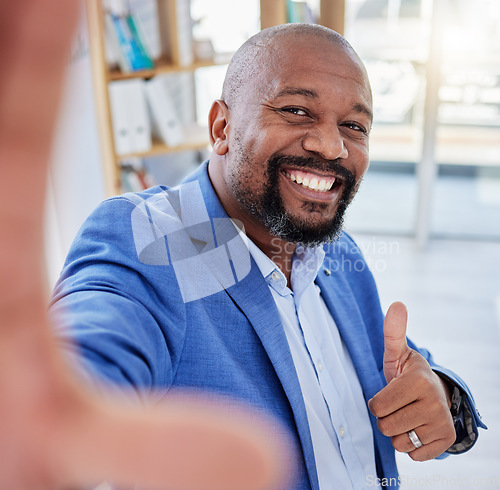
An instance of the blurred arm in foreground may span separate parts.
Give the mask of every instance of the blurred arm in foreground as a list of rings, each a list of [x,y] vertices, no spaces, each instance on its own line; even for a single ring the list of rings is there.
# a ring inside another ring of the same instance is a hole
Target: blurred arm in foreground
[[[168,485],[177,489],[190,488],[246,489],[269,488],[283,485],[282,479],[289,470],[276,455],[285,452],[285,440],[268,436],[273,424],[244,410],[225,414],[222,404],[207,404],[188,397],[171,397],[166,403],[147,412],[102,401],[79,385],[70,375],[57,349],[46,312],[42,255],[43,211],[46,177],[52,134],[57,115],[67,51],[81,3],[67,0],[0,0],[0,58],[2,65],[0,84],[0,216],[2,227],[2,252],[0,256],[0,358],[2,363],[0,381],[0,488],[54,488],[66,485],[84,485],[107,478],[124,485],[138,483],[159,487]]]

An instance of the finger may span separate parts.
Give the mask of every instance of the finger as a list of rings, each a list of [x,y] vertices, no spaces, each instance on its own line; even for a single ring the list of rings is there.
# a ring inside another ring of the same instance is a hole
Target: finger
[[[442,454],[452,445],[454,441],[449,444],[449,440],[435,438],[430,442],[424,443],[419,434],[418,436],[423,445],[419,448],[415,448],[408,436],[408,434],[402,434],[390,439],[396,451],[401,452],[408,453],[411,459],[418,461],[425,461],[433,459]],[[418,428],[418,432],[422,433],[422,428]],[[421,436],[425,439],[425,436]]]
[[[52,0],[48,2],[40,0],[18,0],[23,9],[9,6],[2,8],[2,12],[7,18],[13,38],[8,44],[8,49],[2,57],[4,62],[2,81],[0,122],[8,132],[8,136],[2,133],[5,143],[21,143],[22,149],[47,140],[46,136],[51,134],[52,126],[46,122],[53,122],[57,109],[57,103],[60,98],[60,90],[73,30],[75,26],[80,2],[76,1]],[[12,136],[25,138],[13,142]],[[30,137],[36,137],[34,142]],[[10,4],[15,2],[4,2]]]
[[[14,8],[2,6],[2,15],[8,15],[13,37],[8,44],[11,54],[2,58],[2,83],[0,93],[0,166],[2,170],[1,199],[8,205],[10,217],[19,217],[38,229],[43,206],[44,183],[44,173],[51,145],[51,138],[59,103],[66,60],[72,33],[76,23],[79,2],[63,0],[19,0],[24,7],[22,17],[18,17],[19,12]],[[29,197],[19,198],[20,192]],[[12,219],[13,229],[18,229]],[[8,5],[17,2],[3,2]]]
[[[406,433],[409,431],[426,423],[429,419],[428,415],[423,408],[423,404],[417,401],[410,404],[384,417],[378,418],[377,425],[380,431],[386,436],[391,437]]]
[[[145,413],[134,409],[119,409],[110,406],[93,410],[90,418],[87,413],[77,425],[71,424],[70,432],[65,435],[73,443],[65,447],[64,456],[69,471],[67,479],[72,483],[90,483],[104,479],[111,479],[115,485],[135,485],[184,489],[219,489],[223,490],[248,489],[289,488],[290,477],[293,473],[293,445],[282,429],[263,417],[242,408],[229,407],[204,400],[198,397],[171,397],[166,403]],[[59,469],[62,461],[58,457]]]
[[[444,453],[453,443],[439,439],[412,451],[408,454],[412,460],[421,462],[430,460],[434,459]]]
[[[417,401],[423,395],[422,391],[426,388],[427,384],[421,380],[420,374],[417,370],[407,369],[404,376],[393,378],[389,384],[387,385],[369,400],[368,405],[371,412],[375,417],[380,418],[385,417]],[[410,349],[405,362],[409,364],[417,364],[421,362],[421,355],[415,351]]]
[[[13,2],[3,0],[0,5],[2,25],[9,24],[8,32],[11,36],[7,42],[4,32],[0,38],[1,48],[2,74],[0,88],[0,170],[2,174],[0,181],[0,220],[3,228],[10,231],[2,236],[2,253],[0,259],[0,277],[9,277],[8,287],[3,287],[0,308],[22,303],[31,304],[38,291],[41,296],[43,282],[41,252],[45,182],[47,165],[51,144],[51,133],[55,122],[66,60],[65,54],[68,50],[72,31],[75,26],[80,2],[63,0],[20,0]],[[22,256],[22,260],[14,259]]]
[[[385,378],[388,383],[401,374],[407,354],[409,349],[406,342],[407,312],[405,305],[400,302],[395,302],[390,306],[385,318],[384,325],[384,352],[383,361]]]
[[[406,431],[391,437],[391,442],[396,451],[400,452],[409,453],[417,449],[412,442],[409,437],[408,432],[410,431]],[[422,443],[422,445],[426,444],[427,445],[434,441],[436,437],[433,437],[433,434],[426,430],[425,426],[421,425],[409,430],[414,430],[417,436]]]
[[[419,450],[418,457],[424,457],[431,459],[441,454],[445,451],[455,442],[456,436],[454,428],[444,424],[439,424],[425,423],[413,429],[422,444],[422,447],[416,448],[410,439],[407,431],[391,437],[391,441],[394,447],[397,451],[410,453]],[[425,447],[427,451],[419,451]]]
[[[0,0],[0,59],[4,68],[10,68],[10,64],[15,58],[15,51],[17,47],[16,41],[18,36],[19,26],[22,22],[27,8],[29,8],[30,1],[20,1],[14,2],[6,0]],[[7,79],[5,75],[9,73],[7,70],[0,79],[0,94],[2,91],[2,87]]]

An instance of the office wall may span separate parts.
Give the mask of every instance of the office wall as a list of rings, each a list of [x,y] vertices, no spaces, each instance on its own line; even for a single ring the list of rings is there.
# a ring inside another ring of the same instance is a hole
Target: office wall
[[[46,215],[46,258],[49,287],[54,284],[73,238],[85,218],[105,196],[100,160],[98,138],[92,88],[90,59],[85,14],[82,8],[81,21],[73,42],[69,59],[63,99],[57,129],[54,140],[51,161],[52,166],[49,175]]]

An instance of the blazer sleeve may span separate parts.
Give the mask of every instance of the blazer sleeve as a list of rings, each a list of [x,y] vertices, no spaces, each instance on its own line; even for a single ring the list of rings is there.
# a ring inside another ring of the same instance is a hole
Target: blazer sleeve
[[[153,388],[167,388],[171,385],[184,340],[184,305],[170,267],[158,267],[145,264],[138,259],[132,231],[131,214],[136,208],[135,203],[120,197],[105,201],[88,218],[77,235],[71,247],[53,295],[50,311],[56,325],[56,334],[71,361],[77,361],[76,371],[84,371],[87,378],[109,381],[114,385],[148,391]]]
[[[453,387],[452,409],[456,435],[455,443],[442,455],[437,458],[446,457],[447,454],[457,454],[465,452],[472,448],[476,442],[478,437],[478,428],[487,429],[487,426],[482,422],[482,418],[477,408],[473,397],[469,389],[463,380],[455,373],[435,363],[432,356],[428,350],[417,347],[411,340],[407,339],[409,347],[418,351],[429,363],[432,369],[441,376],[445,378]]]

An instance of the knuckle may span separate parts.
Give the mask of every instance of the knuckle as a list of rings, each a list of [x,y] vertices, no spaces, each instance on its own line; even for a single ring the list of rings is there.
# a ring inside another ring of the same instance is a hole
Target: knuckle
[[[424,375],[420,377],[420,382],[421,388],[426,394],[430,394],[434,392],[435,390],[435,385],[433,380],[427,375]]]
[[[416,451],[411,451],[413,452],[408,453],[409,457],[414,461],[422,461],[424,460],[420,459],[420,453]]]
[[[427,461],[432,459],[436,456],[434,456],[428,452],[430,451],[423,450],[424,448],[419,449],[421,450],[416,450],[409,453],[410,458],[415,461],[420,462]]]
[[[404,453],[409,451],[408,445],[404,442],[402,438],[398,437],[393,437],[391,441],[394,448],[397,452],[399,452]]]
[[[390,432],[391,425],[389,421],[385,418],[382,418],[377,420],[377,425],[380,431],[383,434],[387,436],[391,435]]]
[[[375,417],[379,417],[381,416],[383,412],[382,407],[383,409],[383,402],[380,398],[376,396],[370,400],[369,407],[370,410]]]
[[[435,398],[431,400],[429,405],[428,410],[429,415],[434,416],[438,416],[446,414],[449,410],[444,411],[444,406],[440,399]]]
[[[415,376],[414,384],[415,388],[414,388],[417,393],[422,394],[427,392],[425,378],[421,376]]]
[[[449,449],[455,442],[456,440],[456,434],[454,430],[453,430],[447,438],[446,441],[446,448],[445,450]]]

